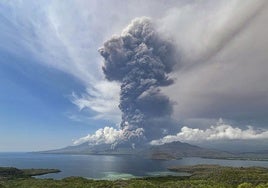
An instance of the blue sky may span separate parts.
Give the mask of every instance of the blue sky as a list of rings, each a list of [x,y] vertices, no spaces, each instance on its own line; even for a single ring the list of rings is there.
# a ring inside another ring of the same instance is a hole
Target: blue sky
[[[84,87],[79,80],[71,75],[52,68],[44,66],[32,59],[27,58],[28,54],[23,58],[17,58],[6,53],[5,58],[1,58],[0,70],[2,91],[0,95],[1,106],[0,111],[1,116],[0,120],[1,130],[1,150],[26,150],[50,148],[55,148],[65,146],[71,143],[74,138],[79,137],[91,131],[96,128],[95,124],[102,124],[105,122],[100,120],[96,121],[75,121],[70,119],[70,116],[77,113],[82,114],[76,106],[70,101],[72,91],[83,91]]]
[[[267,30],[264,23],[268,20],[267,2],[261,0],[251,1],[232,0],[228,1],[200,1],[172,0],[167,3],[163,0],[153,1],[125,1],[117,0],[63,1],[41,0],[9,1],[0,1],[0,151],[32,151],[54,149],[73,144],[74,140],[78,142],[97,138],[95,133],[98,129],[110,126],[110,134],[122,134],[118,129],[121,113],[118,107],[119,101],[120,83],[106,81],[101,68],[103,60],[99,54],[98,50],[111,36],[120,34],[134,18],[146,16],[155,21],[158,31],[163,37],[172,38],[180,52],[182,60],[174,72],[170,76],[174,78],[175,83],[161,91],[174,102],[173,118],[178,122],[178,129],[186,126],[190,129],[183,129],[171,138],[180,140],[197,142],[185,136],[185,131],[195,132],[194,128],[212,133],[222,130],[217,129],[220,117],[224,119],[226,126],[219,127],[232,132],[225,137],[216,137],[220,141],[225,139],[230,140],[234,138],[232,134],[240,135],[234,139],[264,140],[268,138],[267,133],[268,114],[267,59],[268,40],[266,36]],[[203,139],[207,136],[196,131],[196,138]],[[168,140],[164,137],[155,142],[164,142]],[[167,128],[166,132],[167,136],[171,134]],[[211,128],[212,124],[216,129]]]
[[[29,1],[23,2],[1,2],[0,7],[1,11],[0,16],[1,23],[0,30],[1,34],[0,57],[0,80],[1,84],[0,101],[0,151],[26,151],[50,149],[62,147],[72,144],[72,140],[80,137],[98,128],[102,125],[110,123],[106,120],[90,118],[96,114],[88,109],[80,111],[78,107],[72,102],[72,92],[80,93],[85,92],[87,84],[85,80],[91,76],[85,76],[81,78],[82,71],[73,71],[72,67],[66,67],[70,64],[75,60],[70,60],[69,54],[60,40],[55,33],[47,33],[48,37],[58,39],[44,44],[38,29],[38,24],[44,24],[42,29],[49,29],[51,23],[44,23],[48,20],[48,15],[39,15],[39,11],[29,12],[39,6],[41,12],[48,7],[54,8],[51,2],[45,2],[33,3]],[[94,50],[97,55],[97,47],[94,46]],[[86,60],[94,59],[94,55]]]

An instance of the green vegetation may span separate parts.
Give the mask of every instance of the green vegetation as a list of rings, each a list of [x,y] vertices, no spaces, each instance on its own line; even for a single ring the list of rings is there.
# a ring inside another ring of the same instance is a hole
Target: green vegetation
[[[202,188],[208,188],[212,187],[221,188],[268,188],[268,168],[254,167],[244,168],[224,167],[216,165],[195,165],[197,166],[175,167],[170,168],[172,171],[187,172],[191,174],[190,176],[180,176],[176,177],[172,176],[158,177],[150,177],[126,180],[117,180],[113,181],[103,180],[91,180],[79,177],[69,177],[61,180],[45,179],[32,178],[30,175],[24,176],[21,175],[21,170],[24,174],[26,171],[13,168],[1,168],[0,188],[62,188],[60,187],[69,188],[98,188],[102,187],[109,188],[115,188],[119,187],[126,188],[169,188],[176,187],[189,188],[193,187]],[[32,172],[37,172],[42,169],[36,171],[32,169]]]

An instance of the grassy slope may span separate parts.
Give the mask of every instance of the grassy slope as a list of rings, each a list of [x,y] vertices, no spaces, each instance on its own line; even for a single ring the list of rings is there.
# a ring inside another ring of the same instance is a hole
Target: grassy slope
[[[23,178],[12,178],[4,179],[0,180],[0,187],[9,188],[17,188],[15,187],[24,188],[55,188],[59,187],[70,188],[108,187],[129,187],[127,188],[135,187],[139,188],[148,187],[158,187],[162,188],[171,187],[183,187],[187,188],[194,187],[223,187],[221,188],[238,187],[240,188],[245,187],[257,187],[259,188],[264,187],[268,187],[268,169],[264,168],[255,167],[247,168],[240,168],[226,167],[206,165],[196,165],[198,166],[184,167],[173,167],[172,170],[187,172],[191,173],[193,176],[185,177],[173,177],[169,176],[165,177],[156,177],[136,179],[124,180],[109,181],[103,180],[89,180],[84,178],[78,177],[71,177],[60,180],[47,179]]]

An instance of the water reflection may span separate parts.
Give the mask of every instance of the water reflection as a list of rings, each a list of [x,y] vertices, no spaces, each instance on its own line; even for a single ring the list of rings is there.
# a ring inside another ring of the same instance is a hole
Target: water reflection
[[[174,166],[180,166],[200,164],[217,164],[225,166],[235,166],[239,167],[256,166],[268,167],[268,161],[223,160],[217,159],[189,158],[185,158],[178,160],[165,161],[145,159],[140,157],[134,156],[91,155],[70,155],[48,154],[22,153],[0,153],[0,166],[11,166],[19,168],[56,168],[61,170],[63,172],[56,174],[50,174],[39,177],[44,178],[52,178],[59,179],[71,176],[80,176],[88,178],[103,179],[110,179],[127,178],[147,176],[176,175],[174,173],[167,171],[167,167]]]

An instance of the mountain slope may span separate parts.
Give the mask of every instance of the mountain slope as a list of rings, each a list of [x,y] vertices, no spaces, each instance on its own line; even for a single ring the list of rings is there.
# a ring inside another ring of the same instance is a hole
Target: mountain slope
[[[135,148],[133,148],[128,145],[119,145],[113,149],[110,144],[103,144],[94,146],[87,143],[85,143],[75,146],[69,146],[61,149],[41,152],[44,153],[49,153],[72,154],[101,154],[106,155],[104,154],[111,155],[138,155],[143,156],[147,158],[158,159],[175,159],[183,157],[209,157],[214,158],[233,157],[233,155],[229,153],[220,151],[202,148],[197,146],[186,143],[176,142],[164,144],[163,145],[153,146],[147,145],[143,146],[139,146]]]
[[[201,157],[214,158],[233,157],[233,154],[221,151],[203,148],[193,145],[187,143],[177,142],[171,142],[173,143],[168,143],[161,145],[157,146],[153,146],[150,148],[150,152],[151,158],[158,159],[164,159],[168,158],[173,159],[185,157]]]

